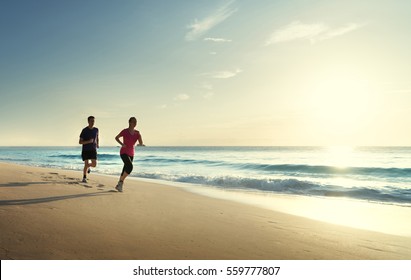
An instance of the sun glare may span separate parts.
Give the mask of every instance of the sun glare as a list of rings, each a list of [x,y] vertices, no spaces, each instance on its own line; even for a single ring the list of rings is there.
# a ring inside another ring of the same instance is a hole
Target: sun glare
[[[358,131],[366,125],[370,115],[370,108],[369,103],[371,90],[367,82],[354,78],[340,76],[338,77],[326,78],[314,85],[307,94],[310,113],[314,126],[318,128],[321,132],[334,137],[343,137],[348,138],[353,136]]]
[[[325,154],[326,160],[330,166],[331,166],[342,169],[346,168],[352,165],[353,161],[354,152],[354,148],[353,147],[345,146],[332,146],[328,147]]]

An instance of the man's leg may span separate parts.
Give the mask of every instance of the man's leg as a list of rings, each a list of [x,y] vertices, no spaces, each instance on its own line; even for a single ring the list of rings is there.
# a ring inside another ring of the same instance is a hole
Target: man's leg
[[[90,164],[88,159],[87,159],[85,160],[84,161],[83,176],[83,182],[86,183],[87,183],[87,173],[89,173],[89,169],[91,165],[92,164]]]
[[[93,168],[97,166],[97,160],[95,159],[91,159],[91,165],[90,163],[89,167],[93,167]]]
[[[84,160],[83,176],[83,178],[86,178],[87,173],[90,166],[91,166],[88,159],[86,160]]]
[[[88,168],[87,173],[90,173],[90,167],[94,167],[93,168],[97,166],[97,151],[90,151],[89,156],[90,156],[89,158],[91,161],[92,162],[88,164]]]

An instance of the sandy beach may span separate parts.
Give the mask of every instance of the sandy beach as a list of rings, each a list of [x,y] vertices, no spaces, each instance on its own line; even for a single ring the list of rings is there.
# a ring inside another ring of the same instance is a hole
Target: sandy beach
[[[212,259],[280,259],[289,260],[344,259],[348,260],[363,259],[411,259],[411,238],[368,231],[339,226],[230,201],[212,198],[189,192],[181,188],[135,180],[127,180],[122,194],[115,191],[116,178],[91,173],[89,183],[80,183],[81,172],[31,167],[0,163],[0,256],[2,260],[13,259],[35,259],[46,260],[61,259],[90,260],[145,259]]]

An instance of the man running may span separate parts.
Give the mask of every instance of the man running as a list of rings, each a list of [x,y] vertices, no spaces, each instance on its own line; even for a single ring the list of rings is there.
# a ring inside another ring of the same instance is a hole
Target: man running
[[[96,167],[97,163],[97,148],[99,148],[99,132],[98,128],[94,127],[95,120],[94,116],[88,116],[88,126],[83,129],[81,133],[79,142],[82,146],[82,160],[84,161],[83,178],[82,182],[87,183],[87,173],[90,173],[90,167]]]

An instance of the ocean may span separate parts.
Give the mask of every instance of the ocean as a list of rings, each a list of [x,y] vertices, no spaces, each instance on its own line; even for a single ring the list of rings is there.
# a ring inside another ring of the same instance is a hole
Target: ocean
[[[143,179],[151,179],[165,181],[175,184],[187,183],[202,188],[210,187],[225,190],[266,194],[280,194],[328,198],[340,198],[411,207],[411,147],[233,147],[148,147],[137,147],[134,162],[134,170],[131,176]],[[80,179],[83,166],[81,159],[81,146],[75,147],[0,147],[0,161],[32,166],[49,167],[61,169],[78,170]],[[98,151],[98,167],[91,172],[118,176],[123,168],[118,147],[101,147]]]

